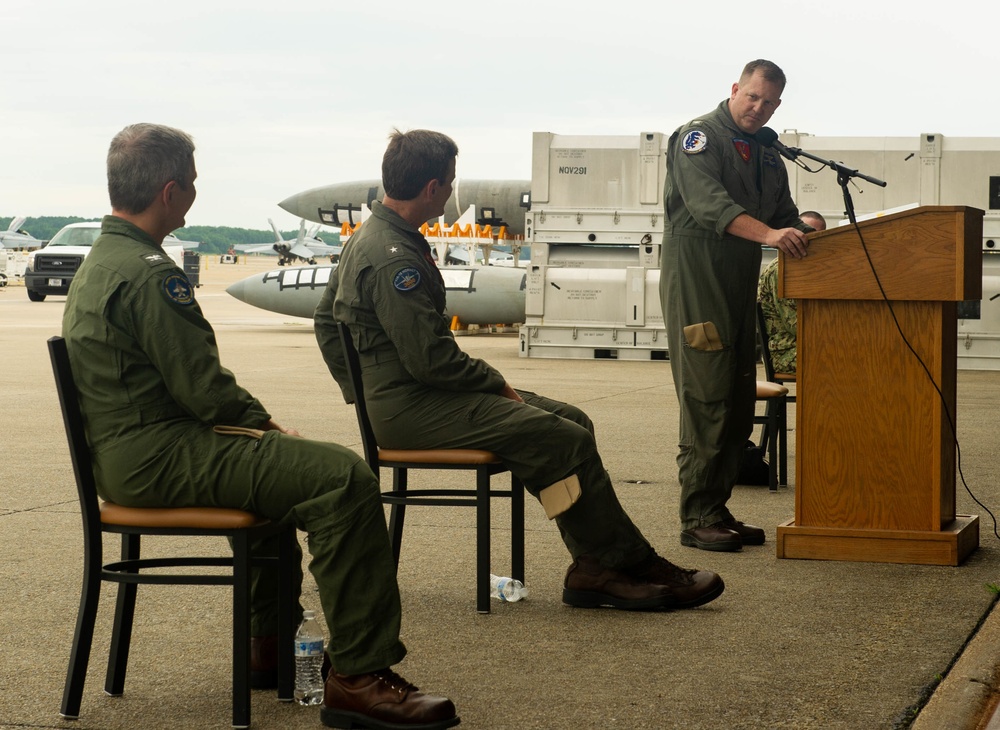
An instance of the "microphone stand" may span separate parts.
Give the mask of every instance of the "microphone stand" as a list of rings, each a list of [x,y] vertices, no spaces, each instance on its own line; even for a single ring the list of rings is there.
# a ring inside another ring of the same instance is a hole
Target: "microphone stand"
[[[838,183],[842,188],[847,216],[852,225],[856,225],[856,218],[852,198],[847,185],[852,178],[857,177],[881,187],[886,187],[887,183],[876,178],[861,173],[857,170],[847,167],[843,163],[831,161],[811,154],[795,147],[785,147],[789,154],[789,159],[794,161],[800,156],[810,159],[834,170],[837,174]]]

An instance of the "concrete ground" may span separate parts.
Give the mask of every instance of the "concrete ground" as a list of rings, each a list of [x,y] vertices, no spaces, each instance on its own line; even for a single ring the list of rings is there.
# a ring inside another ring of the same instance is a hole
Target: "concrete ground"
[[[490,616],[475,612],[473,515],[462,508],[410,508],[399,574],[404,610],[403,637],[411,653],[397,669],[424,689],[453,697],[466,728],[647,728],[836,729],[985,727],[995,698],[1000,657],[1000,620],[993,611],[1000,547],[992,519],[959,482],[958,512],[981,515],[980,547],[960,568],[775,559],[775,526],[794,515],[795,484],[772,495],[765,487],[737,487],[730,506],[741,520],[766,527],[769,543],[734,554],[707,553],[679,546],[676,477],[677,411],[668,364],[661,362],[527,360],[519,358],[514,334],[462,337],[460,345],[498,367],[513,385],[576,403],[594,417],[604,458],[624,506],[658,550],[676,563],[719,571],[728,583],[724,596],[701,609],[659,614],[572,609],[561,605],[561,583],[569,558],[553,526],[533,502],[526,511],[528,600],[494,606]],[[230,724],[229,597],[225,588],[142,587],[124,697],[110,699],[102,691],[114,591],[104,592],[80,720],[71,723],[57,716],[81,585],[81,525],[45,343],[60,327],[63,297],[30,304],[22,287],[0,288],[0,351],[2,355],[0,466],[0,637],[0,728],[224,728]],[[333,440],[360,450],[353,409],[341,402],[316,347],[309,322],[257,310],[224,294],[226,284],[273,266],[273,258],[228,267],[207,259],[197,297],[217,331],[223,362],[283,422],[314,438]],[[1000,504],[995,426],[1000,403],[1000,372],[959,372],[958,424],[964,480],[980,502],[994,511]],[[319,711],[276,702],[272,692],[254,693],[255,728],[315,728]],[[508,570],[505,504],[496,502],[493,572]],[[303,604],[319,609],[317,594],[308,576]],[[105,553],[118,551],[109,537]]]

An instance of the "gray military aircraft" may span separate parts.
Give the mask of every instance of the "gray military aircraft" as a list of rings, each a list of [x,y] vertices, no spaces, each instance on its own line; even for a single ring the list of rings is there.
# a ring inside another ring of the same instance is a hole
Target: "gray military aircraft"
[[[5,231],[0,231],[0,248],[18,249],[21,248],[38,248],[43,246],[47,242],[44,240],[36,239],[21,228],[27,217],[15,217]]]
[[[235,246],[236,250],[245,253],[277,253],[279,257],[278,266],[291,265],[296,259],[300,259],[312,265],[317,264],[315,256],[329,256],[332,263],[337,259],[342,251],[342,246],[332,246],[325,243],[317,236],[320,225],[316,225],[307,233],[305,229],[305,219],[300,220],[300,228],[296,240],[285,240],[272,220],[268,219],[276,238],[275,243],[253,244],[240,244]]]
[[[520,236],[524,234],[525,213],[531,206],[530,180],[471,180],[456,179],[453,184],[453,193],[446,203],[444,218],[449,225],[458,220],[467,208],[473,205],[478,213],[475,223],[494,226],[506,225],[510,234]],[[301,218],[331,226],[355,225],[359,222],[362,208],[370,209],[371,202],[384,198],[384,190],[379,179],[339,183],[310,189],[292,196],[279,203],[281,208]]]

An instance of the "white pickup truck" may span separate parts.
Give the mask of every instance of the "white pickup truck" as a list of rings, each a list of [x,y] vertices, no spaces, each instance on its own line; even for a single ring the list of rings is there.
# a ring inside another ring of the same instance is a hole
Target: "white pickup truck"
[[[73,278],[101,231],[101,223],[95,221],[69,224],[58,231],[44,247],[29,254],[24,279],[28,297],[32,302],[41,302],[49,295],[66,295]],[[198,267],[197,256],[193,257],[194,271],[185,254],[185,249],[197,246],[196,242],[184,242],[171,235],[163,241],[164,250],[192,280],[192,284],[198,285],[197,277]]]

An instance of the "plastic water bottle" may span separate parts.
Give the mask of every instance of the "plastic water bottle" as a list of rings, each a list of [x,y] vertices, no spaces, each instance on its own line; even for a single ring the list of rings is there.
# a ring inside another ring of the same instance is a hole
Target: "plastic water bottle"
[[[521,581],[506,577],[497,576],[491,574],[490,578],[491,590],[491,596],[499,599],[504,602],[515,602],[527,597],[528,591]]]
[[[322,669],[324,654],[324,636],[315,617],[315,611],[304,610],[303,619],[296,633],[294,640],[295,670],[294,698],[301,705],[318,705],[323,702],[324,684],[322,677]]]

